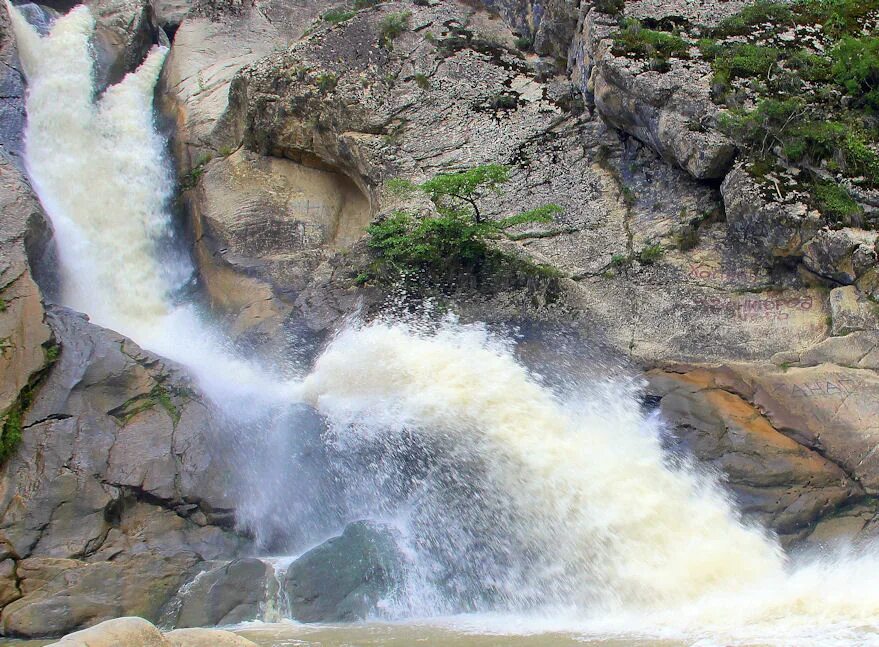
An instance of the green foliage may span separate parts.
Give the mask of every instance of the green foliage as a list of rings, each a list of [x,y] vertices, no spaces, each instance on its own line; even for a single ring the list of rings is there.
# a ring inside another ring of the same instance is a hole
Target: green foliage
[[[393,46],[393,41],[401,35],[409,26],[410,12],[406,11],[402,12],[388,14],[381,22],[379,26],[380,41],[385,48],[389,49]]]
[[[690,224],[686,224],[676,234],[675,240],[678,250],[683,251],[687,251],[696,247],[699,242],[699,235],[697,227]]]
[[[630,257],[626,255],[620,254],[614,254],[611,259],[611,265],[617,268],[621,268],[630,264]]]
[[[334,73],[327,72],[319,74],[316,78],[317,85],[320,91],[325,94],[334,90],[338,83],[338,76]]]
[[[357,10],[368,8],[375,6],[383,0],[354,0],[354,8]]]
[[[404,211],[398,211],[382,221],[372,225],[367,229],[370,236],[369,246],[378,253],[383,261],[398,270],[408,270],[426,267],[439,268],[453,260],[466,266],[472,265],[487,257],[485,238],[492,230],[483,223],[479,223],[458,214],[444,215],[434,218],[419,218]]]
[[[57,361],[60,356],[61,350],[61,346],[58,344],[51,344],[44,348],[44,352],[45,358],[47,363],[53,363]]]
[[[140,413],[154,408],[158,406],[165,410],[176,426],[182,414],[172,399],[174,395],[187,395],[183,393],[174,393],[162,384],[156,384],[149,393],[133,397],[112,411],[111,414],[126,424]]]
[[[663,248],[659,243],[646,246],[638,252],[637,259],[641,264],[648,265],[655,264],[665,253]]]
[[[7,305],[5,300],[1,298],[0,299],[0,313],[5,312],[7,308]]]
[[[879,0],[800,0],[793,6],[800,22],[812,24],[820,24],[828,34],[838,35],[857,30],[861,21],[879,8]]]
[[[516,48],[522,51],[529,51],[532,47],[533,43],[531,38],[526,36],[522,36],[517,38],[515,42]]]
[[[416,73],[413,77],[417,85],[422,89],[429,89],[430,85],[428,76],[422,73]]]
[[[678,36],[671,33],[644,28],[638,20],[626,20],[623,24],[622,29],[614,34],[614,53],[618,55],[628,55],[646,58],[650,61],[651,69],[664,70],[668,68],[668,59],[672,57],[688,58],[689,44]]]
[[[791,128],[795,119],[805,114],[805,103],[800,98],[782,100],[774,99],[765,99],[759,102],[754,111],[734,111],[724,114],[718,121],[719,127],[746,148],[762,157],[777,143],[782,143],[787,130]]]
[[[767,23],[775,25],[786,24],[791,25],[794,21],[794,14],[786,3],[760,0],[754,4],[745,7],[737,14],[722,21],[712,32],[716,37],[724,37],[736,35],[746,35],[752,32],[755,26]]]
[[[863,213],[863,209],[855,202],[845,188],[833,182],[818,182],[814,188],[815,197],[820,211],[827,217],[837,224],[848,226],[858,220]]]
[[[624,10],[625,6],[625,0],[594,0],[593,5],[596,10],[602,13],[614,16],[621,14]]]
[[[705,59],[711,61],[715,72],[714,83],[724,88],[728,87],[732,79],[739,78],[767,77],[779,61],[780,53],[778,49],[745,43],[719,43],[703,40],[700,44],[700,50]]]
[[[395,273],[424,269],[437,272],[447,272],[450,268],[473,269],[500,258],[500,254],[490,249],[486,241],[501,234],[506,230],[517,225],[535,222],[548,222],[562,210],[559,206],[550,204],[499,220],[485,220],[480,213],[479,201],[486,196],[500,193],[500,186],[509,181],[509,169],[503,165],[489,164],[458,172],[440,174],[419,185],[400,180],[387,183],[388,191],[402,196],[417,190],[425,193],[435,205],[438,215],[434,217],[419,217],[406,211],[399,210],[368,228],[370,248],[376,252],[382,264]],[[547,277],[549,270],[527,264],[529,271]]]
[[[335,8],[326,12],[321,16],[323,20],[332,24],[337,24],[348,20],[354,16],[357,12],[342,9],[340,8]]]
[[[838,43],[831,52],[832,66],[832,72],[834,80],[845,88],[847,92],[861,103],[875,109],[879,109],[879,37],[869,37],[855,38],[845,35]]]
[[[785,62],[786,67],[794,72],[801,78],[806,81],[821,83],[827,82],[832,78],[831,62],[828,58],[812,53],[804,49],[802,49],[788,56]]]
[[[0,434],[0,465],[4,464],[15,451],[20,443],[22,438],[24,416],[31,404],[44,374],[42,374],[37,380],[25,386],[19,394],[16,400],[5,413],[5,417]]]
[[[563,210],[559,205],[553,204],[549,204],[500,220],[496,225],[501,229],[507,229],[522,224],[551,222],[554,216],[561,214]]]
[[[385,189],[392,195],[402,197],[407,197],[418,190],[418,186],[415,184],[406,180],[398,178],[389,179],[385,184]]]
[[[481,194],[490,193],[500,194],[499,187],[509,181],[509,167],[497,164],[481,165],[465,171],[439,174],[418,187],[426,193],[434,203],[441,214],[448,215],[455,214],[469,216],[478,223],[482,220],[477,200]]]
[[[0,437],[0,464],[4,464],[17,448],[21,441],[22,437],[22,424],[23,410],[17,402],[7,413]]]

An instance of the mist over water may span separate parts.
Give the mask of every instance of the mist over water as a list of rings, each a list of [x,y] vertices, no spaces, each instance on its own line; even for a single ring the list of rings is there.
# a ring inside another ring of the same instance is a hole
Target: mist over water
[[[359,518],[381,519],[399,528],[409,574],[405,585],[384,607],[390,619],[429,618],[466,630],[510,632],[567,631],[595,636],[684,636],[693,644],[879,644],[879,560],[867,552],[791,562],[772,536],[745,522],[714,480],[685,461],[671,459],[661,447],[662,421],[640,410],[640,381],[624,377],[556,378],[551,386],[517,360],[514,342],[479,325],[464,325],[451,318],[440,321],[388,319],[348,325],[329,344],[303,380],[286,380],[235,354],[222,334],[181,294],[195,271],[175,236],[168,204],[174,190],[165,144],[154,126],[153,91],[167,51],[156,46],[138,70],[97,97],[89,41],[95,24],[87,8],[80,6],[55,22],[48,37],[42,37],[10,6],[10,13],[28,80],[27,170],[56,231],[64,304],[89,314],[94,322],[125,334],[146,348],[185,365],[225,416],[215,440],[231,445],[241,482],[239,523],[253,531],[266,551],[302,551]]]

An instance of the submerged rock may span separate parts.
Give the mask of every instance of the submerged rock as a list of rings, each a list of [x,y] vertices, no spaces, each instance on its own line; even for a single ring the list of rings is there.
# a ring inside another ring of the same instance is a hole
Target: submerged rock
[[[339,622],[361,620],[375,613],[380,603],[393,595],[400,585],[403,577],[404,558],[397,545],[397,534],[389,527],[364,521],[348,524],[342,535],[331,539],[304,554],[288,568],[283,586],[287,596],[291,617],[301,622]]]

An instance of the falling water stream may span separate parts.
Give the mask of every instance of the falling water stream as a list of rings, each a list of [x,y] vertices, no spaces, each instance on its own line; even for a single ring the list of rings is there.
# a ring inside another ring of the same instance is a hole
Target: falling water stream
[[[879,645],[879,559],[866,552],[790,560],[769,533],[743,522],[723,491],[693,466],[665,455],[660,442],[661,420],[640,410],[638,380],[601,378],[554,387],[517,361],[514,342],[481,326],[442,321],[388,319],[350,325],[333,339],[302,380],[286,380],[230,351],[221,333],[181,295],[194,270],[175,235],[168,206],[174,188],[164,143],[154,124],[153,93],[167,51],[156,46],[136,72],[97,95],[89,43],[95,25],[87,7],[78,7],[56,21],[47,37],[40,36],[13,7],[9,9],[28,82],[26,168],[55,229],[64,304],[186,366],[206,393],[240,426],[271,427],[275,443],[311,444],[320,457],[306,467],[267,446],[264,453],[285,457],[257,471],[265,475],[290,471],[312,475],[295,502],[282,497],[241,504],[251,528],[272,516],[274,533],[317,516],[309,535],[296,539],[300,548],[316,543],[351,520],[368,516],[396,524],[410,565],[406,586],[385,606],[383,622],[350,627],[306,628],[292,624],[247,626],[241,631],[264,644],[410,644],[423,639],[439,645],[807,645]],[[275,507],[286,505],[298,511],[289,518]]]

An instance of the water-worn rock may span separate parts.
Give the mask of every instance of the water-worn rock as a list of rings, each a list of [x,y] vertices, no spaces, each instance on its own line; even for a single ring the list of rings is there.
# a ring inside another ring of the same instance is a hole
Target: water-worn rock
[[[660,406],[664,418],[674,426],[676,436],[673,446],[691,452],[700,462],[717,468],[734,494],[742,512],[756,518],[788,540],[797,538],[823,516],[863,493],[861,489],[842,469],[813,450],[802,445],[775,429],[758,409],[735,392],[739,379],[733,371],[695,369],[680,373],[653,371],[648,374],[651,391],[661,397]]]
[[[136,617],[125,617],[103,622],[98,625],[66,636],[49,647],[118,647],[122,645],[129,647],[168,647],[168,643],[157,628],[144,619]]]
[[[751,369],[741,371],[752,386],[748,398],[763,411],[774,427],[806,446],[814,449],[841,467],[873,497],[879,492],[879,458],[874,450],[879,439],[879,378],[874,370],[864,370],[826,364],[809,367],[791,367],[784,371],[759,371]]]
[[[235,624],[241,622],[259,619],[269,594],[270,583],[275,580],[270,566],[258,559],[246,558],[227,563],[200,573],[181,591],[179,608],[174,619],[168,621],[175,627],[197,627]]]
[[[226,529],[232,512],[224,478],[226,468],[217,443],[207,438],[216,427],[196,390],[177,368],[145,352],[121,336],[89,324],[82,315],[54,307],[48,319],[63,349],[25,415],[22,446],[0,472],[0,528],[18,565],[16,573],[23,596],[3,609],[2,628],[5,635],[37,636],[56,635],[117,616],[134,614],[157,620],[164,605],[201,561],[233,557],[244,541]]]
[[[95,18],[96,26],[93,42],[96,59],[96,73],[95,78],[98,88],[117,83],[128,72],[137,68],[153,44],[163,42],[154,20],[153,10],[149,0],[88,0],[84,3],[88,6]]]
[[[15,429],[19,429],[22,400],[48,362],[47,351],[52,341],[52,333],[45,321],[41,295],[33,278],[27,256],[29,246],[33,249],[44,235],[46,226],[43,212],[28,183],[6,155],[0,151],[0,211],[4,215],[0,221],[0,377],[0,430],[11,415],[16,418]]]
[[[48,647],[255,647],[254,643],[233,633],[220,630],[192,629],[174,630],[163,635],[151,622],[139,617],[124,617],[106,621],[97,625],[68,635]]]
[[[879,237],[876,233],[850,228],[841,229],[823,229],[803,245],[803,261],[805,266],[814,273],[844,285],[850,285],[876,265],[877,255],[876,247]]]
[[[847,286],[833,289],[830,295],[830,302],[832,322],[831,331],[833,335],[845,335],[857,331],[879,331],[879,305],[864,298],[854,286]]]
[[[343,622],[363,619],[376,612],[378,603],[392,596],[402,581],[404,564],[404,559],[396,544],[397,537],[391,528],[367,522],[357,522],[347,525],[341,536],[333,538],[306,553],[291,564],[287,571],[283,584],[292,617],[302,622]]]

